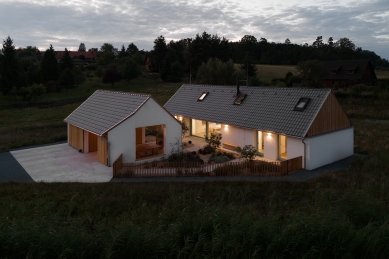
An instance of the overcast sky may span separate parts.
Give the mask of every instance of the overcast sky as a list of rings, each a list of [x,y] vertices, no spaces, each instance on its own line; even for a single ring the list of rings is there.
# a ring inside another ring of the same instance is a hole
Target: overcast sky
[[[259,39],[263,37],[269,41],[284,42],[286,38],[297,44],[311,43],[320,35],[326,41],[330,36],[337,40],[342,37],[347,37],[359,47],[372,51],[384,58],[389,59],[389,0],[361,0],[357,1],[345,0],[216,0],[193,0],[189,1],[173,0],[8,0],[0,0],[0,38],[5,39],[9,34],[17,47],[36,46],[43,50],[48,48],[51,43],[56,50],[62,50],[66,47],[70,50],[77,50],[80,43],[85,43],[87,48],[100,47],[103,43],[108,42],[119,48],[132,42],[140,49],[151,50],[156,36],[163,35],[167,41],[191,37],[203,32],[223,36],[232,41],[238,41],[245,35],[252,35]]]

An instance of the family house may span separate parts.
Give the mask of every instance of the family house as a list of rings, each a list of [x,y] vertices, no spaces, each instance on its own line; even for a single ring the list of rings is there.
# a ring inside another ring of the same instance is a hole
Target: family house
[[[163,157],[170,153],[172,148],[171,144],[181,140],[181,124],[149,95],[143,94],[97,90],[84,102],[64,120],[68,125],[68,144],[83,153],[96,152],[98,161],[109,167],[122,153],[123,157],[123,162],[128,163],[141,161],[143,162],[157,159]]]
[[[189,135],[204,138],[214,132],[222,134],[222,144],[226,147],[241,147],[252,144],[263,157],[272,160],[285,160],[303,156],[303,168],[310,170],[342,159],[353,155],[353,126],[330,89],[306,89],[263,87],[247,87],[196,85],[183,85],[170,99],[164,106],[168,111],[189,126]]]
[[[341,86],[345,87],[354,85],[359,84],[372,85],[377,78],[371,63],[368,59],[363,59],[359,60],[343,60],[323,61],[323,64],[326,69],[326,73],[322,81],[329,87],[334,87],[334,84],[337,83]]]

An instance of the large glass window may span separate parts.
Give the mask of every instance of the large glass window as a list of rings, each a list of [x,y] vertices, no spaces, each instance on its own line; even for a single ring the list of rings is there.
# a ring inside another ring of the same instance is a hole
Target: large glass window
[[[151,157],[162,156],[164,155],[164,151],[165,135],[164,133],[165,125],[155,125],[151,126],[136,128],[136,160],[142,159],[146,159]]]
[[[192,135],[200,137],[205,138],[206,132],[206,121],[200,120],[192,119],[191,130],[191,135]]]
[[[258,143],[258,152],[263,154],[264,152],[264,132],[260,131],[258,131],[258,137],[257,135]]]
[[[208,136],[211,136],[211,133],[217,134],[216,133],[220,134],[221,132],[221,124],[212,122],[208,122]]]
[[[279,158],[282,159],[287,159],[287,137],[283,135],[279,135]]]

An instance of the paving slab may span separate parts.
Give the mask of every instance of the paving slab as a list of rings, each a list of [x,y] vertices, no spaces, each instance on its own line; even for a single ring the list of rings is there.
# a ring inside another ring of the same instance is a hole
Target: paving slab
[[[39,182],[87,182],[91,183],[96,182],[109,182],[112,178],[112,167],[108,167],[97,161],[97,153],[95,152],[85,154],[80,152],[66,143],[61,144],[26,149],[22,150],[15,150],[10,152],[34,181]]]

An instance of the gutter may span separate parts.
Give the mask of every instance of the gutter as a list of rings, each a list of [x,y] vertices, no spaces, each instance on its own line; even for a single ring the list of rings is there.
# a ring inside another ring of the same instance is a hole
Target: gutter
[[[305,136],[302,140],[302,142],[304,145],[304,169],[306,169],[306,143],[304,142],[305,138]]]
[[[110,164],[110,151],[109,153],[110,147],[109,149],[110,145],[110,144],[108,140],[104,139],[104,137],[102,136],[100,136],[101,141],[105,142],[106,144],[107,142],[107,165],[108,167],[112,166]]]

